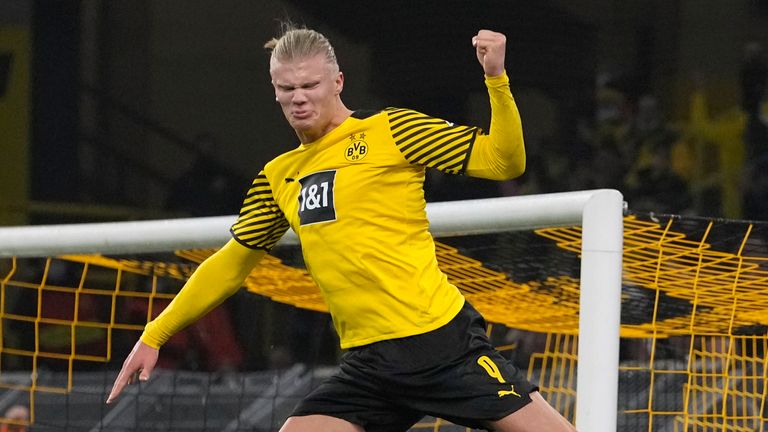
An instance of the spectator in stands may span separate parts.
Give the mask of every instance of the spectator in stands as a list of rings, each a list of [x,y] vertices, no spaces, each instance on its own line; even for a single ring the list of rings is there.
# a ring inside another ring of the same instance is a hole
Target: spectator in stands
[[[760,157],[751,163],[749,168],[746,172],[745,179],[744,216],[746,219],[759,220],[765,220],[768,216],[768,158],[764,157]]]
[[[743,213],[742,185],[745,162],[745,147],[743,137],[746,124],[746,116],[741,107],[735,106],[715,116],[710,115],[707,101],[707,97],[702,80],[695,77],[694,81],[696,85],[691,101],[689,123],[689,133],[696,144],[697,160],[706,161],[708,153],[714,155],[716,165],[711,170],[702,166],[697,167],[697,171],[708,174],[709,179],[704,178],[697,181],[698,193],[703,194],[709,193],[707,185],[714,184],[718,188],[720,199],[720,215],[729,218],[740,218]]]
[[[744,111],[750,119],[762,117],[763,113],[763,104],[768,82],[768,64],[766,60],[763,48],[760,43],[752,41],[747,43],[744,48],[744,58],[741,67],[740,74],[740,78],[742,97],[742,107]]]
[[[529,168],[526,174],[518,180],[508,181],[501,184],[502,195],[509,196],[548,193],[579,190],[590,188],[592,179],[590,166],[574,149],[570,148],[572,142],[565,139],[553,137],[546,137],[538,144],[532,147],[528,154],[528,164]]]
[[[737,106],[732,107],[713,117],[708,111],[706,96],[700,80],[696,80],[697,86],[691,102],[690,129],[692,135],[699,143],[699,154],[705,154],[711,148],[716,153],[718,165],[717,179],[721,189],[722,205],[722,212],[725,217],[765,218],[767,207],[765,203],[767,198],[768,172],[768,129],[766,125],[768,106],[765,102],[765,97],[768,68],[761,45],[750,41],[744,48],[744,56],[740,73],[741,103]]]
[[[744,137],[745,149],[747,156],[744,179],[744,217],[751,219],[765,219],[768,214],[768,105],[766,101],[766,87],[768,80],[768,68],[762,46],[755,42],[750,42],[745,46],[744,59],[741,70],[742,106],[747,117]]]
[[[220,163],[215,155],[217,148],[217,141],[213,135],[207,132],[201,132],[193,139],[196,149],[194,157],[188,169],[183,172],[171,187],[166,204],[167,209],[194,217],[234,215],[239,209],[246,191],[248,181]],[[243,363],[243,351],[238,341],[234,339],[233,311],[229,304],[216,308],[199,322],[177,336],[169,345],[169,355],[165,360],[174,364],[160,364],[166,367],[182,367],[223,372],[239,369]],[[157,302],[158,306],[165,307],[168,302]]]
[[[635,210],[654,212],[679,214],[689,211],[692,203],[688,190],[687,184],[673,171],[670,162],[670,155],[669,148],[649,148],[645,147],[642,151],[627,180],[625,191],[625,196]]]
[[[218,216],[235,214],[239,209],[248,181],[220,163],[215,156],[217,142],[211,133],[204,132],[197,135],[194,141],[196,148],[194,158],[188,169],[183,172],[171,186],[165,206],[170,210],[177,211],[189,216],[201,217],[206,216]]]
[[[10,407],[3,415],[4,419],[8,421],[0,425],[0,432],[26,432],[30,419],[29,409],[23,405],[17,404]]]
[[[194,323],[171,338],[166,345],[165,355],[158,361],[158,367],[172,369],[199,370],[223,374],[241,369],[244,361],[243,349],[236,337],[230,313],[224,304],[212,310],[198,321]],[[147,316],[149,304],[145,299],[137,298],[128,298],[125,305],[126,313],[135,318],[128,320],[136,322],[144,322]],[[169,304],[170,300],[156,298],[153,302],[153,318],[160,314]],[[171,288],[160,284],[156,289],[160,292],[170,292]],[[158,283],[163,282],[163,279],[158,279]]]
[[[686,181],[673,167],[673,150],[678,141],[678,135],[669,128],[660,111],[656,98],[650,95],[644,95],[639,99],[635,116],[630,130],[625,138],[627,142],[625,146],[632,149],[634,157],[625,177],[623,190],[627,199],[635,210],[650,211],[666,213],[681,213],[690,209],[692,202]]]
[[[626,139],[632,125],[632,109],[630,101],[619,80],[611,74],[606,73],[598,75],[594,98],[594,122],[590,124],[584,124],[581,128],[581,138],[586,144],[586,160],[575,162],[589,167],[587,183],[583,185],[586,189],[599,188],[608,188],[621,189],[624,176],[629,166],[629,161],[633,160],[633,150]]]

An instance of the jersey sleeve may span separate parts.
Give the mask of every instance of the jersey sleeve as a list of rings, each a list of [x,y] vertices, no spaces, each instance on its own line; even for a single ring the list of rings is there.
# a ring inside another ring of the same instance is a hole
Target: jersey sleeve
[[[525,171],[526,163],[526,155],[521,118],[510,89],[508,77],[505,73],[496,77],[486,77],[485,81],[489,94],[491,109],[491,121],[489,134],[479,134],[473,144],[472,153],[466,166],[465,173],[470,176],[493,180],[508,180],[519,176]]]
[[[268,251],[272,249],[289,227],[288,222],[273,196],[271,187],[265,174],[262,170],[256,177],[246,195],[237,220],[230,229],[234,239],[239,243],[251,249],[263,249]]]
[[[454,125],[448,121],[432,117],[410,109],[394,108],[385,109],[388,116],[391,133],[397,147],[408,162],[439,170],[449,174],[462,174],[466,168],[472,146],[478,133],[480,132],[479,128],[474,127]]]

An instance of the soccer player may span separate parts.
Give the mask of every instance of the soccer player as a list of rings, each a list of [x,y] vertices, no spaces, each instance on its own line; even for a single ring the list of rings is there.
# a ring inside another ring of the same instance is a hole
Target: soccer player
[[[170,336],[198,318],[238,290],[249,272],[290,227],[299,235],[307,269],[322,290],[345,352],[338,373],[310,393],[295,409],[281,430],[285,432],[314,431],[405,431],[427,414],[470,427],[519,432],[557,432],[575,429],[545,401],[517,369],[494,349],[486,337],[484,320],[438,268],[434,242],[428,231],[423,185],[426,168],[496,180],[515,178],[524,172],[525,160],[521,123],[504,68],[506,40],[504,34],[482,29],[471,39],[489,91],[492,117],[488,134],[475,127],[456,125],[409,109],[389,108],[378,111],[351,111],[339,98],[345,81],[327,37],[313,30],[288,26],[280,38],[266,43],[271,52],[270,71],[277,101],[300,141],[299,147],[270,161],[254,180],[231,232],[233,239],[200,265],[176,298],[155,320],[151,321],[125,361],[107,401],[111,403],[130,382],[148,379],[156,362],[159,348]]]

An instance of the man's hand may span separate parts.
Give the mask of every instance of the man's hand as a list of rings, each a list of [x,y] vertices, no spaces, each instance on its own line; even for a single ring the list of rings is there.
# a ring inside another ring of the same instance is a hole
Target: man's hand
[[[146,344],[139,340],[134,346],[131,352],[125,360],[106,402],[108,404],[114,401],[120,394],[126,385],[134,383],[138,376],[138,380],[143,381],[148,380],[158,358],[158,350]]]
[[[477,58],[484,70],[485,75],[490,76],[500,76],[504,71],[504,67],[506,43],[506,38],[504,34],[499,33],[488,30],[480,30],[477,35],[472,38],[472,44],[476,49]]]

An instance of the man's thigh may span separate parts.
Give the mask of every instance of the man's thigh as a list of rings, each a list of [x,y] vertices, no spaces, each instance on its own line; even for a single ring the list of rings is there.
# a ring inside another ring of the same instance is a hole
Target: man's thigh
[[[295,416],[288,419],[280,430],[280,432],[313,432],[317,431],[332,432],[364,432],[364,429],[360,426],[338,418],[321,415],[309,415],[307,416]]]
[[[572,425],[541,396],[539,392],[533,392],[530,394],[531,402],[519,410],[507,416],[500,420],[491,423],[493,430],[501,432],[575,432],[576,428]]]
[[[344,371],[351,368],[345,366],[343,359],[341,369],[322,383],[301,401],[291,414],[291,422],[298,422],[301,426],[305,423],[315,425],[314,421],[326,421],[329,425],[346,424],[357,425],[361,429],[351,429],[372,432],[405,432],[425,414],[410,409],[385,395],[385,390],[367,381],[365,375],[350,376]],[[306,430],[323,431],[326,429],[318,428]],[[341,419],[341,423],[332,421]],[[339,429],[345,431],[350,429]]]

